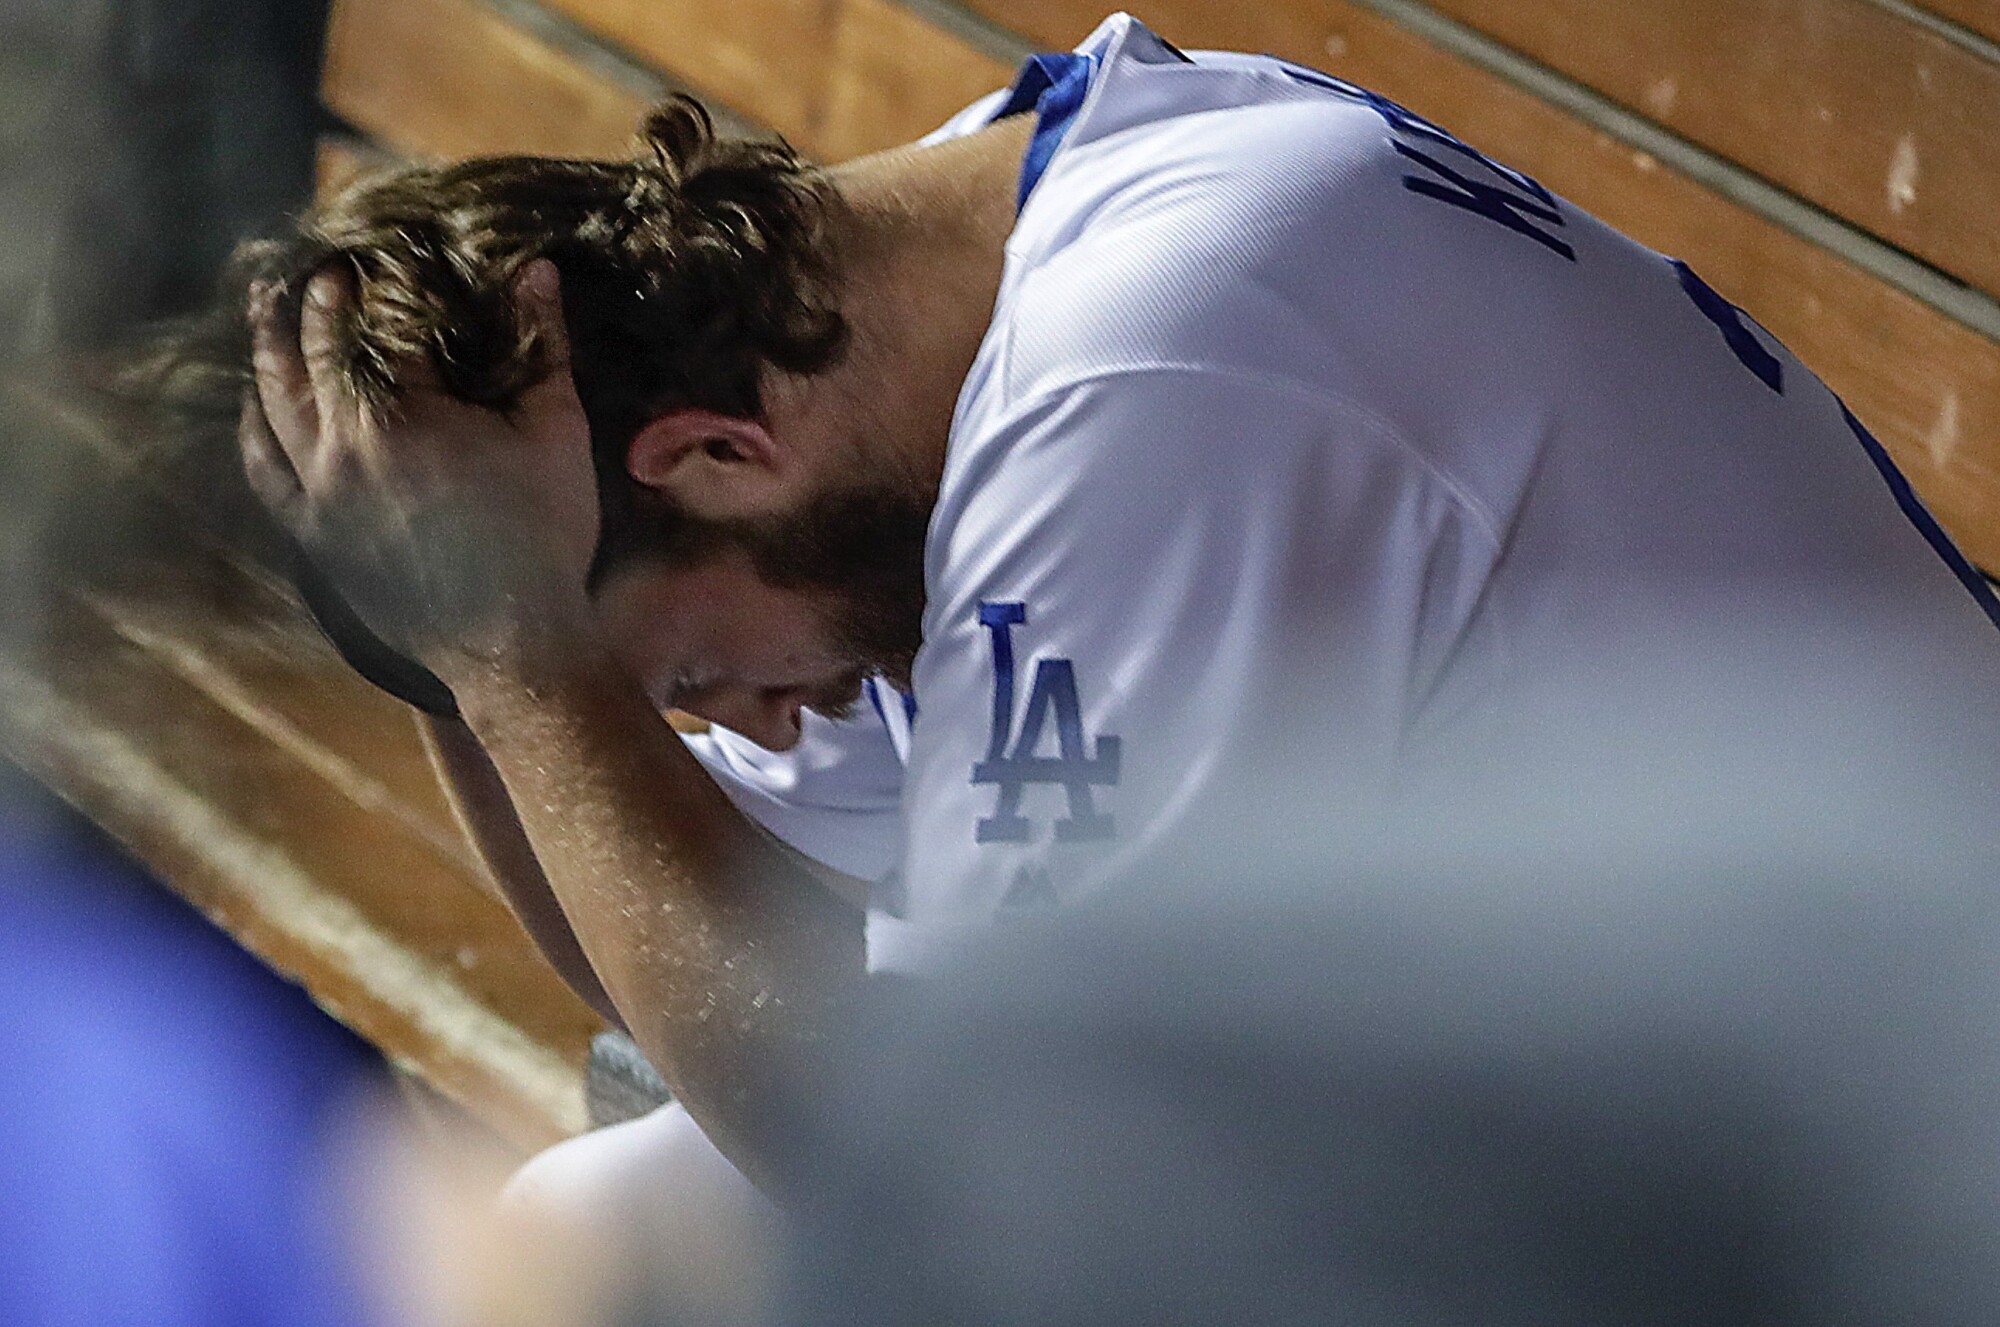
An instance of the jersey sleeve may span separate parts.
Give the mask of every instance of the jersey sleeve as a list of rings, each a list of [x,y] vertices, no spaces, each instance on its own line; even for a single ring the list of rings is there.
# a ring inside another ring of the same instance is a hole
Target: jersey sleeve
[[[895,864],[901,849],[900,804],[904,769],[882,714],[864,703],[849,718],[834,720],[810,710],[803,712],[801,742],[785,752],[770,752],[733,731],[714,726],[704,733],[683,735],[685,743],[738,808],[792,848],[840,872],[871,882],[880,879]]]
[[[956,459],[933,524],[930,599],[915,683],[920,706],[907,777],[903,890],[871,918],[870,959],[879,968],[923,966],[922,952],[960,928],[1084,898],[1110,881],[1143,875],[1148,861],[1253,786],[1259,767],[1305,745],[1331,754],[1327,806],[1379,791],[1409,717],[1463,653],[1455,648],[1495,554],[1492,533],[1456,491],[1389,427],[1353,405],[1287,384],[1166,365],[1113,373],[1039,394],[985,428]]]

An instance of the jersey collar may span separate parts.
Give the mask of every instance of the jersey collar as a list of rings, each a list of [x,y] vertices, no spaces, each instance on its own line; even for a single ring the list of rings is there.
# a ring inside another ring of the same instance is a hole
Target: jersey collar
[[[1189,63],[1188,57],[1126,13],[1109,16],[1074,52],[1036,54],[1027,59],[988,123],[1033,110],[1039,120],[1024,157],[1017,195],[1017,213],[1023,207],[1080,114],[1103,65],[1124,56],[1146,63]]]

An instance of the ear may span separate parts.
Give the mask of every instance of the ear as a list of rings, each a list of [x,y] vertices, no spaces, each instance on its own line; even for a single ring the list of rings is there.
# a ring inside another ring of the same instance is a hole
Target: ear
[[[789,477],[789,460],[760,421],[687,407],[658,417],[646,424],[631,441],[627,455],[627,471],[637,483],[662,492],[695,517],[718,521],[761,514],[775,507],[783,481]]]

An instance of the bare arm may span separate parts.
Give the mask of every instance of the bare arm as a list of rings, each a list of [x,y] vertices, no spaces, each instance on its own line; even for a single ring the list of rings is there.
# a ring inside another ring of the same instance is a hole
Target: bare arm
[[[718,1146],[766,1189],[782,1195],[786,1169],[785,1121],[811,1090],[822,1048],[841,1024],[864,973],[861,916],[731,804],[619,664],[577,624],[481,657],[439,658],[436,662],[519,811],[522,826],[585,955],[648,1057]]]
[[[575,993],[607,1019],[623,1027],[622,1019],[591,966],[525,834],[504,783],[476,737],[461,721],[421,714],[416,717],[425,748],[460,826],[505,902],[548,961]]]
[[[419,714],[418,723],[428,754],[461,824],[511,910],[567,984],[610,1021],[624,1027],[624,1021],[596,973],[535,852],[500,773],[472,729],[460,721]],[[752,823],[751,827],[768,846],[843,901],[858,919],[867,885],[799,854]],[[476,680],[465,687],[469,695],[482,690]]]

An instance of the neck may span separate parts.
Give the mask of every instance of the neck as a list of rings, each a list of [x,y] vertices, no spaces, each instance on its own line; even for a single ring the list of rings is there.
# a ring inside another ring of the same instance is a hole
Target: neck
[[[1002,272],[1005,241],[1013,228],[1020,161],[1033,128],[1033,116],[1020,116],[972,135],[930,147],[906,147],[859,159],[828,172],[837,194],[832,238],[841,264],[842,310],[850,329],[849,349],[835,369],[792,385],[825,417],[843,420],[850,444],[874,454],[867,459],[897,474],[929,504],[938,489],[955,402],[990,322]]]

